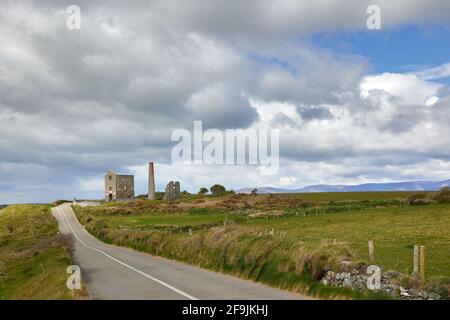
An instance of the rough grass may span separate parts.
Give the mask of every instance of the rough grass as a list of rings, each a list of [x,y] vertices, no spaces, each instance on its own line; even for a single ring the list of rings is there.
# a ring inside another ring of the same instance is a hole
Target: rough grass
[[[222,223],[226,216],[225,214],[213,214],[209,215],[201,214],[192,214],[190,215],[158,215],[136,216],[113,216],[108,218],[108,223],[114,227],[121,227],[121,226],[133,228],[137,228],[141,227],[146,228],[166,228],[187,227],[191,226],[194,227]]]
[[[318,203],[319,202],[342,201],[352,201],[375,200],[385,200],[402,199],[406,199],[410,196],[416,192],[404,191],[394,191],[392,192],[330,192],[308,193],[303,193],[281,194],[281,196],[288,197],[299,197],[308,202]]]
[[[357,259],[368,260],[368,240],[374,240],[377,261],[385,270],[392,269],[408,273],[412,272],[413,246],[417,244],[426,246],[426,253],[427,275],[431,277],[443,276],[450,277],[450,205],[431,205],[429,206],[407,206],[383,208],[371,208],[363,210],[355,211],[313,215],[284,217],[267,219],[255,219],[245,224],[269,229],[274,228],[275,232],[284,231],[288,240],[305,242],[309,247],[313,247],[324,240],[343,242],[347,244]]]
[[[69,265],[73,264],[70,253],[70,243],[59,235],[57,224],[50,212],[50,205],[14,205],[0,211],[0,299],[81,299],[87,296],[85,291],[72,291],[67,289],[66,285],[67,275],[66,270]]]

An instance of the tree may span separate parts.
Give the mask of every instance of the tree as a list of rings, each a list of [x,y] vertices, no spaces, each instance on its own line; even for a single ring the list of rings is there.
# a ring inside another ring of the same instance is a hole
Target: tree
[[[198,193],[198,194],[202,194],[203,195],[208,193],[209,192],[207,188],[203,187],[202,188],[201,187]]]
[[[211,194],[217,196],[222,194],[225,193],[226,190],[225,187],[219,184],[216,184],[212,186],[211,185],[210,190]]]
[[[257,195],[257,191],[259,191],[255,188],[254,188],[251,193],[253,195]]]

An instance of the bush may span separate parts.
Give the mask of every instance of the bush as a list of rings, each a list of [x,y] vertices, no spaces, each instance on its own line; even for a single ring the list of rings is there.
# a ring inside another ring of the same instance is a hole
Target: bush
[[[225,187],[219,184],[214,184],[216,185],[211,186],[210,190],[212,195],[214,195],[216,196],[224,194],[226,190]]]
[[[433,197],[436,202],[441,203],[450,203],[450,188],[448,187],[444,187],[437,193]]]
[[[155,192],[155,200],[163,200],[164,196],[164,192]]]
[[[433,202],[427,197],[429,196],[425,193],[413,193],[407,200],[408,204],[411,205],[425,205],[431,203],[429,202]]]
[[[52,203],[52,206],[58,206],[65,203],[72,203],[72,201],[60,199],[61,200],[57,200]]]

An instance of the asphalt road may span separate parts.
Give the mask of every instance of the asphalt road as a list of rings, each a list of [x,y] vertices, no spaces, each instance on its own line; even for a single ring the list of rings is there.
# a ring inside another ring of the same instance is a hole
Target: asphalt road
[[[57,220],[61,233],[75,238],[75,245],[74,256],[76,264],[80,267],[83,281],[87,286],[89,292],[94,299],[154,299],[177,300],[189,299],[193,300],[218,299],[243,299],[247,300],[266,299],[307,299],[307,297],[226,275],[210,271],[175,261],[153,256],[126,248],[105,244],[88,233],[79,222],[69,204],[64,204],[52,209],[52,213]]]

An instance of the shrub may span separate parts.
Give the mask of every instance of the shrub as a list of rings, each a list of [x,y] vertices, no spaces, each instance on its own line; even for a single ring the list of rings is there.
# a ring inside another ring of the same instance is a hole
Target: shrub
[[[212,195],[213,195],[217,196],[222,194],[225,193],[226,190],[225,187],[219,184],[214,184],[216,185],[211,186],[210,190]]]
[[[58,206],[65,203],[72,203],[72,201],[65,200],[61,199],[62,200],[57,200],[52,203],[53,206]]]
[[[443,188],[433,196],[434,200],[439,203],[450,203],[450,188],[448,187],[443,187]]]
[[[155,200],[163,200],[164,196],[164,192],[156,192],[155,195]]]
[[[407,201],[409,205],[425,205],[430,203],[431,202],[426,193],[415,193],[408,197]]]

